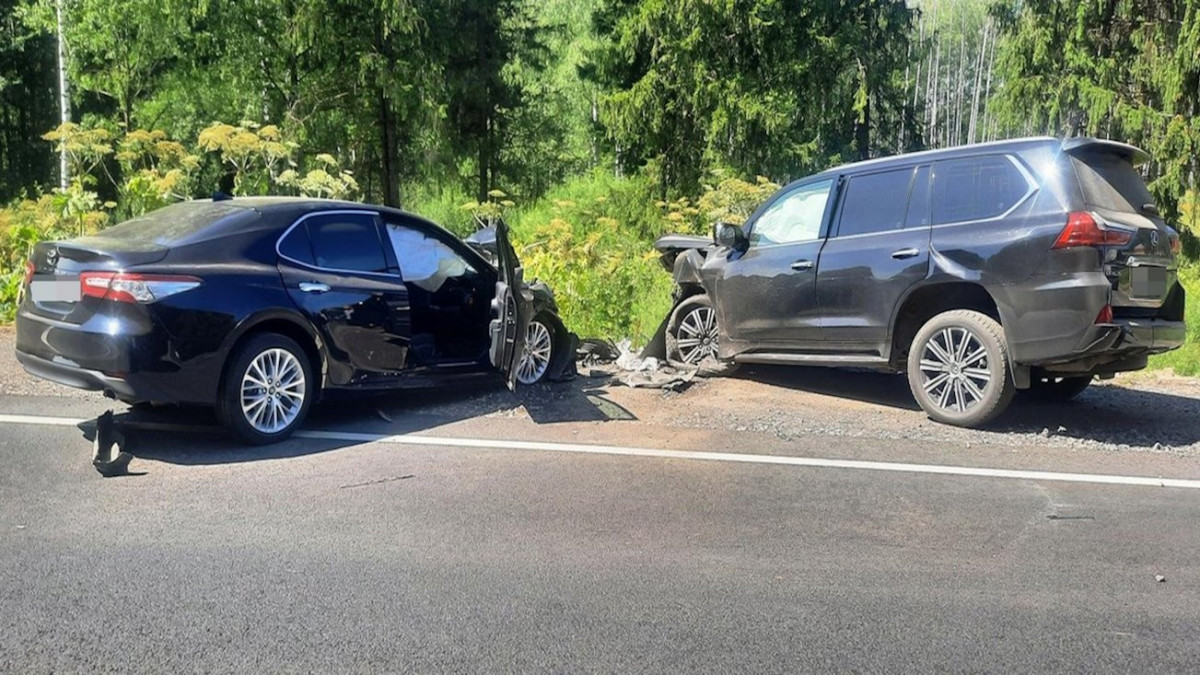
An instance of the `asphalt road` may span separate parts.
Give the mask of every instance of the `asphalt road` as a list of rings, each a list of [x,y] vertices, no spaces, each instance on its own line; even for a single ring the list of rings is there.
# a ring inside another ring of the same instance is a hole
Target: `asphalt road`
[[[1150,451],[1154,432],[1124,452],[1101,437],[1043,435],[1025,428],[1057,415],[1068,428],[1083,429],[1097,407],[1154,392],[1114,389],[1058,411],[1016,411],[1015,429],[945,433],[902,404],[888,404],[890,380],[868,378],[860,389],[790,394],[769,378],[700,385],[682,395],[608,388],[582,382],[515,397],[500,389],[403,395],[321,406],[308,427],[334,431],[331,440],[297,439],[269,448],[241,448],[210,429],[211,416],[202,411],[124,412],[134,475],[104,480],[90,467],[89,429],[36,423],[47,418],[88,418],[109,407],[95,396],[0,395],[0,414],[25,416],[0,426],[0,672],[140,671],[343,672],[995,672],[1000,671],[1193,672],[1200,659],[1200,490],[624,455],[462,446],[499,439],[794,457],[1200,479],[1195,453]],[[754,426],[778,413],[760,401],[794,395],[809,402],[783,425]],[[433,436],[436,445],[372,441],[358,432]],[[810,429],[794,421],[801,416],[822,421]],[[697,424],[696,409],[720,423]]]
[[[663,459],[298,439],[262,452],[235,448],[219,435],[169,430],[134,432],[132,476],[103,480],[90,468],[84,432],[76,428],[6,423],[0,436],[0,670],[12,672],[95,670],[176,671],[670,671],[1187,671],[1200,659],[1200,604],[1197,595],[1200,491]],[[0,409],[41,415],[89,414],[102,404],[0,399]],[[455,436],[496,436],[498,422],[460,420],[444,428]],[[367,420],[337,407],[315,421],[335,430],[363,427]],[[164,414],[144,419],[202,425],[204,416]]]

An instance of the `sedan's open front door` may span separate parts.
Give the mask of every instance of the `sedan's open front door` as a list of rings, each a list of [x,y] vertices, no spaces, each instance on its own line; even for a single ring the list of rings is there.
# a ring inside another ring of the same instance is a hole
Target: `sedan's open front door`
[[[493,318],[490,324],[491,340],[490,358],[493,365],[503,373],[510,389],[514,389],[516,382],[516,366],[523,354],[526,334],[532,318],[533,298],[531,291],[526,287],[520,262],[509,240],[507,224],[500,222],[496,227],[496,250],[498,273],[495,296],[492,302]]]

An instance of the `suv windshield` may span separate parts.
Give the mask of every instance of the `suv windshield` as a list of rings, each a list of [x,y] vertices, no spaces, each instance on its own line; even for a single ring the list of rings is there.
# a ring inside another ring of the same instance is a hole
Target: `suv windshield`
[[[1072,162],[1079,180],[1085,202],[1091,207],[1113,211],[1139,214],[1145,210],[1145,205],[1154,205],[1154,199],[1137,170],[1128,159],[1114,152],[1093,151],[1072,154]]]

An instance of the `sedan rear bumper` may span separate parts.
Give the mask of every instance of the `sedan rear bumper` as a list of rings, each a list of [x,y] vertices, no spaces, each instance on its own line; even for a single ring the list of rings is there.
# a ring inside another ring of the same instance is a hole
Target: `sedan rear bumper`
[[[44,318],[22,310],[16,320],[16,357],[25,370],[34,376],[75,388],[104,392],[126,402],[139,401],[210,404],[215,401],[222,363],[221,355],[204,342],[174,340],[157,327],[149,316],[127,313],[118,316],[98,315],[80,325]]]
[[[16,355],[17,360],[28,373],[37,377],[63,385],[86,390],[102,391],[117,398],[126,399],[138,399],[137,395],[124,379],[107,375],[98,371],[90,370],[61,362],[56,362],[17,350]]]

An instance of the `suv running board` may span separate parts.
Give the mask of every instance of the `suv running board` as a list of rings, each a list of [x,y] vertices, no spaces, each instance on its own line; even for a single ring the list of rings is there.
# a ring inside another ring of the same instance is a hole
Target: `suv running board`
[[[879,356],[863,355],[807,354],[796,353],[754,353],[738,355],[733,359],[737,363],[778,364],[788,364],[795,365],[856,367],[882,369],[890,369],[888,359]]]

